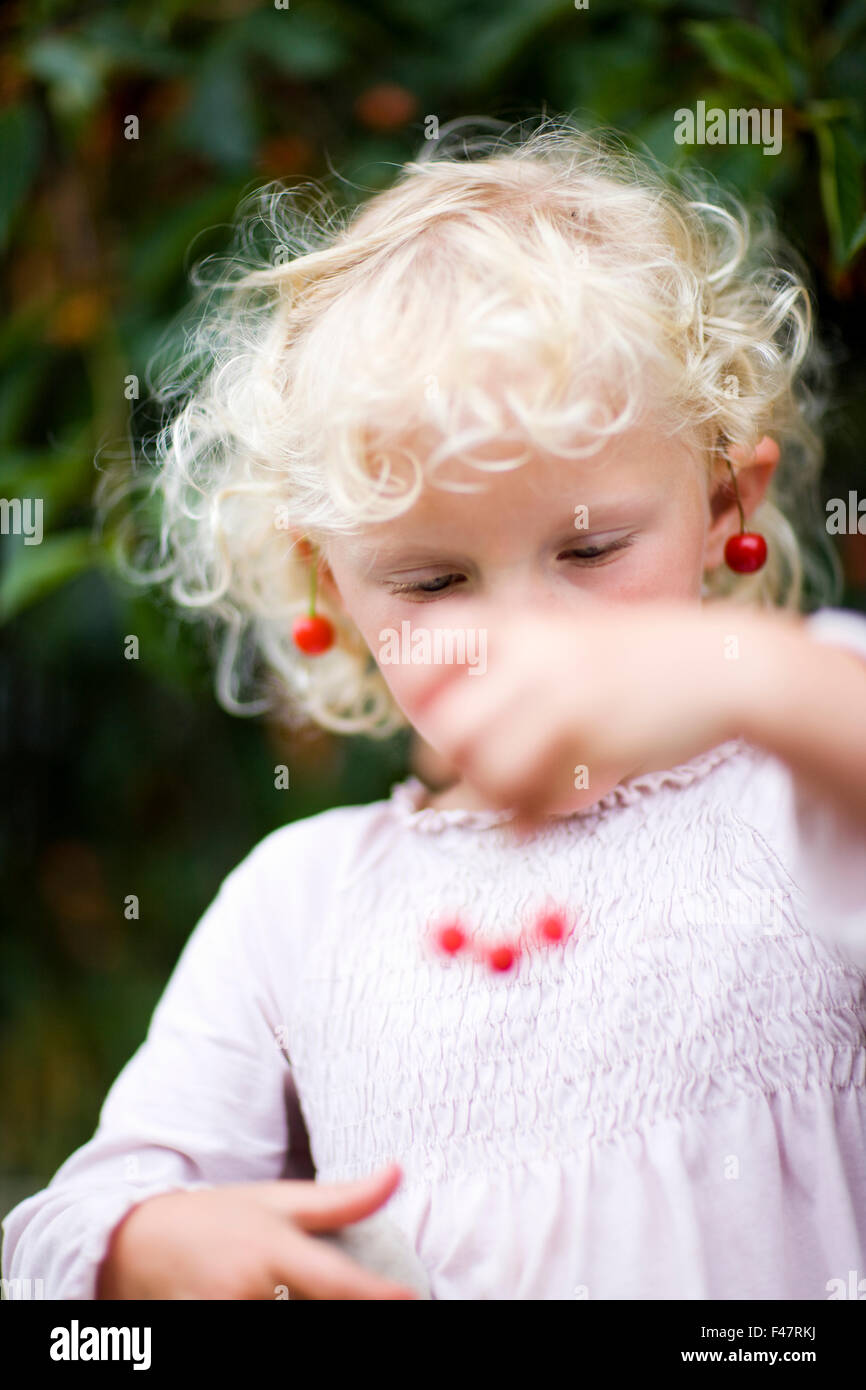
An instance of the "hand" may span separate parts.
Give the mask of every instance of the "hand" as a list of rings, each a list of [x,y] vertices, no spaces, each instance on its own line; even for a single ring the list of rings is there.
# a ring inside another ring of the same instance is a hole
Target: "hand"
[[[321,1183],[305,1180],[279,1180],[160,1194],[146,1199],[130,1211],[114,1231],[99,1272],[97,1299],[143,1299],[274,1300],[278,1286],[286,1286],[291,1297],[318,1300],[416,1300],[416,1291],[380,1277],[314,1235],[367,1217],[387,1200],[400,1180],[400,1168],[394,1164],[370,1176],[351,1182]]]
[[[525,609],[503,617],[478,601],[461,606],[461,626],[488,632],[487,670],[473,674],[463,665],[421,666],[401,675],[404,707],[418,730],[487,801],[517,811],[519,827],[529,828],[547,814],[589,805],[627,776],[673,767],[735,735],[752,690],[770,677],[775,624],[783,625],[786,615],[769,615],[734,604],[663,601],[615,602],[594,600],[584,608],[552,614]],[[581,764],[588,769],[589,790],[575,793],[574,769]]]

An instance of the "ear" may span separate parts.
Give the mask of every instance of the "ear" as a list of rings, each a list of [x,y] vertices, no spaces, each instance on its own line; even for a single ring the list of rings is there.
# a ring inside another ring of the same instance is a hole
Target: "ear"
[[[324,545],[320,545],[318,553],[318,572],[317,583],[319,591],[334,606],[339,610],[343,607],[342,598],[335,579],[327,560],[327,552]],[[312,562],[312,552],[310,552],[310,562]]]
[[[763,501],[771,479],[779,462],[780,452],[778,444],[768,436],[763,436],[751,455],[737,446],[730,446],[726,452],[732,463],[736,477],[736,485],[746,522]],[[724,562],[724,544],[730,536],[739,533],[741,526],[735,491],[729,468],[725,462],[724,474],[716,479],[709,501],[710,505],[711,521],[705,541],[704,558],[704,571],[712,570]]]
[[[340,593],[331,571],[326,562],[322,560],[318,578],[319,591],[324,594],[332,605],[342,608],[342,601]]]
[[[318,547],[317,591],[325,595],[331,603],[341,607],[341,601],[339,591],[325,556],[321,543]],[[293,547],[300,562],[309,569],[314,562],[314,546],[306,535],[299,531],[293,533]]]

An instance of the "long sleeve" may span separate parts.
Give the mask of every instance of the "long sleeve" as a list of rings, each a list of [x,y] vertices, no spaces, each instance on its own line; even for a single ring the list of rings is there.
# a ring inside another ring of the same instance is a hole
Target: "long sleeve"
[[[151,1020],[146,1039],[121,1071],[104,1102],[95,1135],[65,1161],[46,1188],[20,1203],[4,1218],[3,1275],[8,1280],[41,1279],[46,1299],[94,1299],[97,1270],[115,1226],[136,1203],[158,1193],[239,1181],[312,1175],[289,1062],[281,1047],[279,1011],[269,988],[274,959],[261,940],[262,898],[255,880],[261,845],[229,875],[189,938]],[[271,922],[275,933],[288,927]]]
[[[797,849],[796,876],[810,906],[813,923],[826,938],[836,944],[860,967],[866,968],[866,836],[861,825],[856,824],[835,805],[814,796],[794,778],[794,809]],[[810,634],[816,641],[838,646],[866,658],[866,616],[845,610],[826,608],[808,618]],[[866,710],[863,706],[863,736],[866,740]]]

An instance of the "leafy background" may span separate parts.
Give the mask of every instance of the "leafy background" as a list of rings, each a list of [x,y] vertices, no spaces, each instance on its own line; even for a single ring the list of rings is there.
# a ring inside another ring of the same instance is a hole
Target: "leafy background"
[[[5,250],[0,327],[0,494],[43,498],[46,534],[38,547],[0,537],[0,731],[6,796],[2,856],[4,917],[0,1017],[3,1070],[0,1211],[46,1182],[65,1157],[91,1135],[106,1089],[140,1040],[180,948],[226,873],[272,828],[334,805],[379,799],[410,766],[411,748],[403,735],[384,745],[320,735],[289,740],[266,721],[231,718],[215,705],[207,644],[162,601],[125,587],[93,522],[94,465],[136,442],[124,385],[130,374],[145,382],[148,359],[187,298],[190,263],[225,247],[240,196],[264,181],[340,176],[339,194],[349,200],[385,184],[421,143],[425,116],[516,118],[566,110],[634,134],[674,166],[695,157],[746,196],[768,197],[815,277],[823,330],[837,363],[837,393],[829,417],[825,498],[865,489],[866,373],[859,345],[866,281],[864,200],[866,17],[864,1],[755,0],[751,3],[592,0],[585,10],[563,0],[368,0],[365,5],[297,0],[284,9],[242,0],[72,4],[34,0],[4,7],[0,87],[0,236]],[[702,99],[710,106],[782,106],[786,139],[777,158],[750,146],[676,146],[673,111]],[[866,610],[866,536],[839,537],[847,606]],[[122,901],[132,892],[141,898],[141,920],[125,920]],[[140,660],[123,659],[123,638],[134,632],[140,639]],[[275,790],[274,766],[290,765],[291,790]],[[129,114],[140,117],[139,139],[124,137]]]

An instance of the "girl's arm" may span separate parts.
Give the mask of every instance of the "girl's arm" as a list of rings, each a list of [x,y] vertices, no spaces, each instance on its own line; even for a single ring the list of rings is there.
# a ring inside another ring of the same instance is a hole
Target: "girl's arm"
[[[866,616],[827,608],[805,620],[769,631],[765,622],[757,629],[766,673],[743,708],[744,735],[788,766],[791,772],[790,804],[780,790],[780,802],[772,812],[775,822],[789,824],[793,835],[790,869],[795,886],[804,896],[809,924],[858,968],[866,970]]]
[[[267,965],[261,953],[262,904],[257,901],[255,864],[261,845],[226,880],[189,939],[153,1015],[147,1037],[116,1079],[105,1101],[94,1136],[66,1160],[46,1188],[18,1204],[4,1219],[3,1277],[41,1281],[46,1299],[94,1299],[98,1269],[113,1230],[131,1209],[150,1195],[223,1183],[296,1176],[286,1172],[290,1107],[294,1096],[290,1068],[275,1035]]]
[[[742,737],[788,764],[802,790],[830,802],[866,833],[866,616],[828,608],[806,620],[779,619],[777,615],[753,615],[763,629],[753,649],[761,653],[746,670],[735,722]]]

